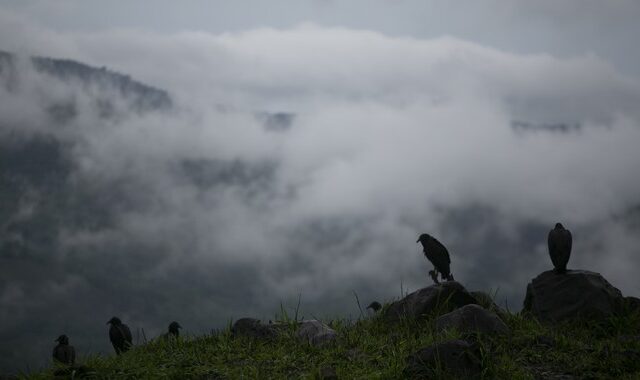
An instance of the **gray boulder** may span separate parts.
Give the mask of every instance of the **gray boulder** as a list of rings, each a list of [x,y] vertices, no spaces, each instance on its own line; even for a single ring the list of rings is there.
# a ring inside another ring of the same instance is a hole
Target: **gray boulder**
[[[494,313],[485,309],[478,305],[473,304],[469,304],[437,318],[436,323],[436,330],[441,331],[449,329],[454,329],[463,333],[510,334],[510,328]]]
[[[440,315],[460,307],[470,304],[475,304],[477,301],[461,284],[455,281],[448,281],[417,290],[398,301],[392,303],[385,311],[384,317],[391,322],[397,322],[404,318],[420,318],[430,314]]]
[[[232,336],[235,337],[243,336],[260,339],[271,339],[277,337],[278,333],[278,329],[273,325],[268,325],[262,324],[260,320],[252,318],[241,318],[235,322],[231,329]]]
[[[554,271],[545,271],[531,281],[528,285],[523,311],[530,313],[539,320],[543,322],[557,322],[579,318],[584,319],[601,319],[612,315],[620,309],[624,299],[620,291],[609,283],[604,277],[597,273],[583,270],[569,270],[563,274],[559,274]]]
[[[409,378],[435,378],[438,374],[443,372],[447,374],[462,378],[469,379],[479,378],[482,370],[480,359],[480,354],[476,347],[469,343],[463,340],[454,340],[430,346],[421,349],[407,358],[407,365],[405,369],[404,377]]]
[[[640,298],[630,296],[626,296],[624,300],[624,311],[633,313],[634,312],[640,312]]]
[[[306,320],[299,323],[296,332],[296,337],[300,340],[315,346],[321,346],[329,343],[335,340],[337,336],[337,332],[321,322],[317,320]]]
[[[476,303],[484,308],[497,314],[501,319],[505,320],[508,314],[503,308],[499,306],[494,302],[493,297],[489,294],[483,291],[471,291],[470,294],[476,299]]]

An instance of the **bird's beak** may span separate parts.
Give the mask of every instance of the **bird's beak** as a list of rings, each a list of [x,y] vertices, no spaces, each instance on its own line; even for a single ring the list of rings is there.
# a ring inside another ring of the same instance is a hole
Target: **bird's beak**
[[[415,242],[418,243],[420,242],[420,239],[419,239]]]

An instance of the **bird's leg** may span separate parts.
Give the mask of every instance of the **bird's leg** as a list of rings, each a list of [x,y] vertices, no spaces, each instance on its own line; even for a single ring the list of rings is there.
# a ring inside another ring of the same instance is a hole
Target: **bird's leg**
[[[439,284],[438,277],[438,273],[436,269],[429,271],[429,275],[430,275],[435,284]]]

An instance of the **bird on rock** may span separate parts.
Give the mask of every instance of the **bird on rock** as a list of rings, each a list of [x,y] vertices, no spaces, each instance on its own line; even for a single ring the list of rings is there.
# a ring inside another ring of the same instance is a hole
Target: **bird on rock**
[[[572,235],[570,231],[564,228],[561,223],[556,223],[555,227],[548,233],[548,247],[551,260],[557,273],[566,273],[566,267],[569,260],[572,247]]]
[[[75,350],[73,346],[69,345],[69,340],[67,336],[63,334],[58,337],[55,341],[59,344],[53,348],[53,358],[58,362],[69,365],[73,365],[75,362]]]
[[[416,243],[420,242],[423,246],[423,251],[426,257],[434,266],[434,270],[430,271],[429,274],[435,283],[438,284],[438,272],[443,280],[452,281],[454,279],[450,271],[450,256],[445,246],[436,239],[428,234],[425,233],[420,235]]]
[[[116,317],[112,317],[106,324],[111,324],[109,331],[109,337],[112,344],[115,350],[118,355],[129,350],[132,345],[132,335],[130,330],[127,325],[122,323],[120,319]]]

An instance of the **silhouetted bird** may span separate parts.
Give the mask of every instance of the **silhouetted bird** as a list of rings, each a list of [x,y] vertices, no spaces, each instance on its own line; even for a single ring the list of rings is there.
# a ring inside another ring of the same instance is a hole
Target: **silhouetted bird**
[[[551,259],[557,273],[565,273],[567,264],[569,260],[572,247],[572,235],[570,231],[564,228],[561,223],[556,223],[555,228],[550,231],[548,235],[548,248]]]
[[[162,339],[167,340],[177,339],[179,336],[179,331],[182,327],[178,322],[175,321],[171,322],[168,328],[168,332],[161,335]]]
[[[179,335],[179,329],[183,328],[182,327],[178,322],[174,321],[172,322],[171,322],[168,328],[168,332],[176,337],[180,336]]]
[[[440,273],[442,279],[450,281],[455,280],[450,272],[450,258],[447,249],[438,240],[427,234],[421,234],[419,238],[416,242],[422,243],[424,253],[427,258],[434,266],[435,270],[430,271],[429,274],[435,283],[439,283],[438,278],[438,273]]]
[[[379,302],[375,301],[373,301],[365,308],[367,309],[371,309],[375,312],[378,312],[382,307],[382,306]]]
[[[118,355],[129,350],[132,345],[132,337],[131,332],[128,326],[122,323],[120,319],[116,317],[112,317],[106,324],[111,324],[109,331],[110,340],[115,350]]]
[[[54,347],[53,352],[53,358],[57,361],[69,365],[73,365],[75,362],[75,351],[74,347],[69,345],[69,338],[65,335],[61,335],[54,341],[59,343]]]

